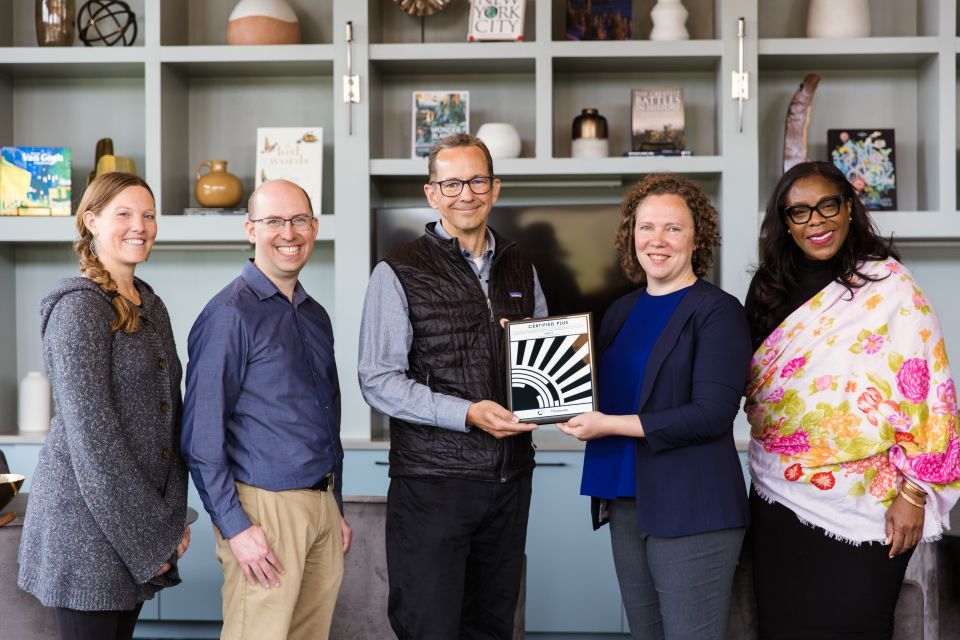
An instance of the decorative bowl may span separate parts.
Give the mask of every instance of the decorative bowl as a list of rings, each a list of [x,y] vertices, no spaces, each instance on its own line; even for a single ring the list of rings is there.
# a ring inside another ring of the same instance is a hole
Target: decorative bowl
[[[17,474],[0,474],[0,510],[2,510],[18,493],[25,480],[25,476]]]

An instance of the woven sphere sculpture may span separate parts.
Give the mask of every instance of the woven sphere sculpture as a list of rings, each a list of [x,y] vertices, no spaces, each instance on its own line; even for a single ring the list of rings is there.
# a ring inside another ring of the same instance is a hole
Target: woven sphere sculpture
[[[450,0],[394,0],[404,11],[411,15],[420,17],[433,15],[443,9],[449,4]]]
[[[104,45],[109,46],[121,43],[125,46],[133,46],[138,32],[135,14],[127,3],[120,0],[89,0],[81,8],[78,14],[77,23],[79,38],[86,46]]]

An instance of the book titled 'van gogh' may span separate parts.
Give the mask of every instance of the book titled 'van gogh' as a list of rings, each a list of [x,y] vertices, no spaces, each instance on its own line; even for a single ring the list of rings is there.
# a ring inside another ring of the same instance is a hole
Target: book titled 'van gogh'
[[[48,147],[1,147],[0,152],[0,216],[67,216],[71,214],[71,152],[70,148]]]

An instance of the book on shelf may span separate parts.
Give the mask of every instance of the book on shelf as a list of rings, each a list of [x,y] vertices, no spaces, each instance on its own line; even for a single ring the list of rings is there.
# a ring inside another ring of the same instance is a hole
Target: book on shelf
[[[586,40],[632,40],[632,0],[566,0],[566,39],[575,41]]]
[[[694,151],[684,149],[682,150],[668,150],[646,151],[627,151],[623,153],[623,157],[689,157],[694,155]]]
[[[0,216],[71,216],[72,183],[71,178],[71,149],[62,147],[1,147],[0,152]]]
[[[893,129],[869,129],[850,128],[846,129],[827,129],[827,147],[830,161],[842,172],[858,193],[867,209],[881,211],[897,210],[897,202],[895,163],[895,138]]]
[[[451,135],[469,132],[469,91],[414,91],[412,96],[413,100],[412,141],[412,157],[427,157],[433,146],[440,140]]]
[[[469,18],[468,41],[521,41],[523,37],[524,17],[526,0],[470,0]]]
[[[685,124],[683,87],[656,87],[654,88],[636,88],[632,90],[631,105],[632,151],[680,151],[685,149]]]
[[[255,188],[267,180],[280,179],[290,180],[305,190],[310,199],[314,215],[320,215],[322,202],[323,128],[317,127],[257,127],[256,167]]]
[[[183,210],[183,215],[197,216],[210,215],[208,216],[226,215],[235,216],[247,214],[247,207],[220,208],[216,207],[188,207]]]

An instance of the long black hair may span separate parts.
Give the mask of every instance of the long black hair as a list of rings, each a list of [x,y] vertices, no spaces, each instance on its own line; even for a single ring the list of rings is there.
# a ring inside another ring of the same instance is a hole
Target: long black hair
[[[784,308],[789,304],[790,293],[798,283],[797,263],[802,251],[790,236],[784,209],[788,193],[796,181],[813,176],[819,176],[833,183],[844,200],[852,203],[849,231],[844,242],[831,262],[834,266],[834,280],[847,288],[851,293],[866,281],[875,281],[879,278],[858,271],[863,262],[869,260],[900,259],[900,255],[893,245],[893,241],[882,237],[854,188],[839,169],[827,162],[804,162],[794,166],[782,176],[767,203],[765,214],[761,227],[759,264],[753,279],[750,304],[747,309],[752,336],[764,337],[792,310]]]

